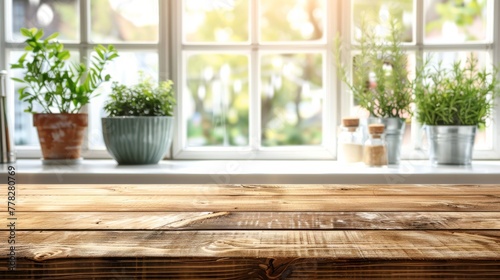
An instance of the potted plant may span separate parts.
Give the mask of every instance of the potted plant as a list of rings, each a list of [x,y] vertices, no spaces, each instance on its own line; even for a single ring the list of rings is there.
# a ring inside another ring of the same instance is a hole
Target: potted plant
[[[139,83],[130,87],[115,82],[112,87],[112,92],[109,96],[110,100],[106,103],[104,108],[109,117],[102,118],[103,136],[108,151],[119,164],[156,164],[164,157],[169,148],[172,141],[174,121],[173,113],[176,102],[173,87],[173,82],[169,80],[158,83],[154,83],[150,77],[144,77],[141,72]]]
[[[351,72],[342,61],[342,54],[346,48],[338,36],[336,40],[335,57],[338,74],[341,79],[347,86],[352,93],[355,101],[362,108],[366,109],[370,115],[369,123],[383,123],[386,128],[386,136],[389,164],[399,164],[403,136],[405,129],[406,118],[411,117],[412,89],[412,82],[408,79],[407,56],[401,45],[403,37],[403,26],[400,20],[392,16],[386,22],[378,21],[370,24],[364,16],[360,27],[361,35],[355,39],[355,49],[357,53],[353,58],[352,79],[347,75]],[[385,26],[386,34],[380,35],[375,30],[375,26]]]
[[[489,71],[485,68],[479,69],[478,64],[478,59],[471,54],[464,65],[460,62],[454,62],[452,66],[447,68],[443,67],[441,61],[436,67],[428,67],[429,61],[425,62],[417,71],[421,74],[416,78],[415,89],[415,101],[418,114],[416,119],[425,126],[429,147],[429,157],[432,164],[469,165],[472,159],[473,148],[477,127],[484,126],[491,114],[495,105],[495,100],[499,92],[498,70]]]
[[[92,58],[90,67],[86,67],[83,63],[69,63],[70,52],[64,49],[64,45],[57,40],[58,32],[43,39],[43,30],[34,28],[30,29],[21,28],[21,33],[25,37],[26,51],[10,68],[25,70],[23,78],[12,78],[23,85],[19,90],[19,99],[27,103],[28,107],[25,111],[33,114],[33,122],[37,130],[43,156],[44,162],[57,161],[73,162],[80,158],[82,142],[85,128],[87,127],[88,117],[86,113],[80,113],[81,108],[88,103],[101,83],[110,80],[110,75],[103,76],[103,69],[106,64],[118,56],[117,52],[112,45],[105,47],[100,45],[94,48],[97,55]]]

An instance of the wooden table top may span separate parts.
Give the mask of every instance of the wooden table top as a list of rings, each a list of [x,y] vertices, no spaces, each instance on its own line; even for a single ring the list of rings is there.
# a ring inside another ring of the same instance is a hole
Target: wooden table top
[[[0,279],[36,279],[41,276],[50,279],[97,279],[104,277],[135,279],[385,279],[500,279],[500,185],[17,185],[14,216],[3,210],[0,217],[7,224],[15,217],[15,239],[16,271],[9,271],[5,259],[0,266]],[[0,229],[0,258],[6,259],[11,250],[7,241],[12,233],[7,226]],[[3,191],[2,200],[7,208],[7,191]]]

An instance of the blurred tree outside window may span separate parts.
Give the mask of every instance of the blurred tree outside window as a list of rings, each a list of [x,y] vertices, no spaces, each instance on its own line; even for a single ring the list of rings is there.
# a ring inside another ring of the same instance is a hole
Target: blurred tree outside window
[[[189,103],[187,110],[187,139],[189,147],[218,146],[226,147],[250,145],[251,139],[257,139],[262,147],[322,145],[323,124],[322,115],[325,95],[324,76],[325,53],[327,49],[324,33],[327,14],[325,0],[282,0],[270,1],[258,0],[259,8],[259,19],[250,18],[252,4],[250,0],[205,1],[201,0],[185,0],[183,7],[183,32],[184,44],[195,46],[201,50],[195,55],[188,55],[184,62],[186,66],[184,95]],[[250,135],[250,121],[251,115],[258,113],[250,107],[252,94],[258,96],[260,111],[260,135]],[[211,47],[215,44],[222,44],[230,48],[240,47],[243,42],[246,46],[238,55],[225,55],[221,53],[204,54],[203,46]],[[250,43],[258,45],[261,49],[257,61],[246,56],[252,50],[248,44],[251,40],[250,32],[254,28],[259,35]],[[290,45],[302,46],[314,46],[315,52],[290,51]],[[251,84],[251,72],[259,72],[257,84]],[[265,44],[274,44],[274,52],[265,52]],[[248,63],[255,61],[255,66]]]
[[[43,28],[46,33],[58,32],[76,61],[92,55],[92,48],[97,44],[114,44],[122,55],[107,70],[117,81],[134,84],[138,69],[153,75],[155,79],[175,78],[177,93],[182,101],[176,109],[181,137],[174,139],[180,151],[194,149],[189,158],[205,158],[217,152],[231,154],[234,149],[251,150],[258,153],[285,149],[299,158],[334,158],[336,130],[340,117],[348,114],[366,117],[366,113],[358,107],[348,92],[337,92],[338,78],[334,75],[332,37],[339,31],[343,39],[354,43],[354,38],[361,36],[359,25],[363,17],[374,20],[388,17],[391,10],[404,26],[404,47],[408,55],[408,69],[411,75],[421,59],[430,55],[448,61],[464,58],[464,54],[475,52],[484,66],[500,61],[494,54],[499,44],[493,41],[494,28],[493,21],[496,1],[490,0],[240,0],[184,0],[174,1],[152,0],[6,0],[8,15],[2,51],[7,61],[0,61],[1,68],[7,68],[9,62],[15,61],[23,51],[19,29],[23,27]],[[16,146],[37,146],[36,132],[32,129],[31,118],[23,113],[23,103],[14,101],[15,134]],[[90,150],[104,150],[100,127],[101,106],[110,89],[103,87],[100,96],[88,107],[91,117],[87,142]],[[476,147],[480,150],[490,150],[494,144],[495,129],[492,125],[482,129],[478,136]],[[414,124],[409,120],[405,141],[408,150],[419,140],[412,128]],[[356,56],[356,46],[352,46],[349,60]],[[169,30],[159,22],[169,22]],[[285,152],[275,156],[288,158]],[[383,27],[374,27],[380,32],[384,32]],[[343,104],[353,104],[347,110]],[[350,29],[350,35],[341,33]],[[82,28],[81,24],[87,24],[89,28]],[[374,81],[358,81],[367,84]],[[160,42],[173,43],[166,46]]]

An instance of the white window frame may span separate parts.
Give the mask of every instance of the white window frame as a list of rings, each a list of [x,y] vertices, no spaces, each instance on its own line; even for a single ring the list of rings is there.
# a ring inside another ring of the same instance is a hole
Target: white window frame
[[[331,110],[328,104],[335,104],[337,99],[336,85],[338,81],[330,78],[334,70],[332,49],[334,45],[333,35],[337,33],[338,24],[333,17],[327,17],[325,24],[325,38],[320,42],[313,42],[273,43],[259,44],[259,1],[249,0],[250,24],[249,43],[225,44],[184,44],[182,36],[182,18],[183,6],[182,1],[173,1],[173,6],[175,25],[180,27],[172,31],[174,40],[172,49],[175,54],[173,64],[177,68],[172,72],[178,89],[178,111],[175,130],[179,132],[175,135],[173,143],[173,154],[176,159],[276,159],[336,159],[336,146],[335,133],[338,116],[338,110]],[[250,78],[249,87],[249,108],[250,112],[249,129],[249,147],[188,147],[186,138],[187,124],[186,120],[182,118],[182,106],[184,98],[182,91],[184,86],[183,75],[185,71],[182,59],[184,53],[190,51],[213,51],[221,53],[235,51],[243,52],[249,55]],[[323,97],[322,130],[323,140],[321,145],[313,146],[299,146],[261,147],[260,96],[261,90],[259,65],[260,55],[270,53],[294,53],[294,51],[300,53],[312,51],[323,54],[323,86],[325,93]],[[334,13],[338,2],[326,0],[327,13]]]
[[[170,59],[169,52],[169,37],[170,23],[167,16],[161,16],[170,14],[168,7],[170,1],[158,0],[159,26],[158,42],[152,43],[109,42],[119,50],[130,50],[153,51],[158,52],[159,79],[164,80],[170,78],[170,68],[168,67]],[[78,0],[80,19],[80,29],[78,30],[80,37],[80,42],[64,42],[65,48],[79,53],[81,62],[85,62],[84,58],[89,56],[95,46],[100,44],[107,45],[109,43],[94,43],[90,41],[91,23],[90,17],[91,7],[91,0]],[[11,42],[7,41],[11,35],[12,9],[12,1],[8,0],[3,0],[0,5],[0,17],[5,20],[0,20],[0,30],[6,30],[0,34],[0,69],[9,69],[7,52],[14,50],[23,50],[24,44],[17,42]],[[101,149],[89,149],[89,133],[91,126],[86,131],[85,138],[82,147],[82,158],[112,158],[105,148]],[[41,158],[41,153],[39,147],[33,146],[16,146],[17,158]],[[13,83],[9,82],[9,107],[13,108],[14,104],[13,87]],[[10,119],[13,120],[14,116],[14,110],[10,110]],[[83,111],[87,110],[89,106],[84,106]],[[170,152],[167,156],[169,158]]]
[[[488,28],[492,28],[497,27],[494,32],[488,31],[492,37],[486,39],[492,42],[476,43],[450,44],[442,44],[424,43],[424,28],[425,24],[424,13],[425,0],[414,0],[414,18],[413,43],[402,43],[403,50],[415,53],[417,59],[417,63],[426,51],[486,51],[490,52],[492,64],[500,66],[500,5],[499,1],[491,1],[490,3],[493,7],[487,9],[490,17],[492,21]],[[492,136],[492,149],[484,150],[474,150],[473,159],[486,160],[500,159],[500,119],[500,100],[498,100],[492,115],[493,119]],[[418,123],[415,116],[412,119],[411,144],[411,148],[402,150],[402,159],[427,159],[427,147],[422,147],[423,131],[422,126]],[[337,0],[345,4],[341,9],[346,17],[341,20],[342,37],[348,42],[352,42],[352,0]],[[348,116],[352,114],[351,110],[353,101],[353,98],[340,98],[341,108],[341,112],[343,116]],[[339,90],[343,96],[347,96],[348,89],[347,86],[339,81]],[[352,60],[344,59],[343,63],[352,67]]]
[[[159,0],[159,41],[155,43],[112,43],[119,50],[135,49],[154,50],[158,52],[160,79],[172,79],[175,83],[178,103],[175,116],[181,116],[183,100],[183,67],[181,58],[184,50],[194,51],[209,50],[247,50],[251,57],[250,86],[258,87],[250,90],[250,108],[255,112],[250,120],[250,146],[245,148],[186,148],[185,124],[180,117],[176,121],[176,134],[174,138],[172,153],[166,157],[178,159],[336,159],[336,130],[342,116],[351,115],[352,98],[348,98],[346,86],[341,83],[336,74],[332,52],[334,44],[333,39],[338,32],[346,40],[350,40],[351,30],[351,0],[326,0],[328,13],[332,15],[327,17],[325,33],[325,42],[309,46],[299,44],[275,44],[257,45],[258,29],[252,28],[250,44],[237,46],[229,45],[182,45],[182,4],[177,0]],[[321,50],[325,55],[323,83],[326,94],[323,101],[323,146],[262,148],[258,147],[261,137],[259,114],[260,100],[259,52],[286,50]],[[415,18],[414,43],[403,45],[406,50],[415,52],[418,58],[426,50],[457,50],[464,51],[471,50],[490,51],[493,63],[500,66],[500,2],[492,1],[493,8],[488,10],[493,21],[492,26],[496,26],[491,43],[480,43],[453,45],[439,44],[424,44],[423,36],[424,16],[424,0],[414,0],[414,14]],[[21,49],[18,43],[7,42],[7,35],[10,31],[11,14],[6,11],[12,11],[10,5],[11,1],[3,1],[0,5],[0,29],[0,38],[0,69],[9,69],[7,54],[9,50]],[[90,0],[80,0],[80,43],[64,43],[68,49],[80,52],[82,59],[97,44],[89,43],[90,25]],[[478,150],[474,152],[474,159],[500,159],[500,103],[498,101],[494,115],[492,150]],[[426,158],[419,144],[422,136],[421,131],[414,120],[412,128],[412,149],[403,153],[403,159],[415,159]],[[111,158],[105,150],[89,150],[87,138],[81,155],[86,158]],[[41,152],[33,147],[16,147],[18,158],[40,158]],[[258,20],[258,1],[251,0],[251,18]],[[9,96],[9,107],[14,106],[13,96]],[[9,93],[13,94],[11,81]],[[11,121],[15,113],[11,110]]]

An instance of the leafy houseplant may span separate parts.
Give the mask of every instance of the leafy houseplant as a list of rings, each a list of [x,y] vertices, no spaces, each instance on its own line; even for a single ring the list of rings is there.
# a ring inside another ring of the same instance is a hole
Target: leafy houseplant
[[[336,37],[336,47],[334,52],[338,73],[343,83],[347,85],[358,105],[370,113],[369,123],[381,122],[385,124],[389,163],[394,165],[399,163],[402,138],[405,130],[405,119],[411,116],[412,91],[413,83],[408,79],[409,74],[407,68],[407,56],[401,45],[403,37],[403,27],[401,21],[392,16],[385,22],[379,21],[370,24],[364,16],[360,26],[361,35],[357,37],[355,42],[357,53],[353,60],[352,79],[348,77],[349,70],[342,60],[342,55],[345,49],[340,38]],[[386,34],[378,35],[375,29],[376,25],[385,26]],[[396,11],[391,11],[391,15]]]
[[[172,140],[174,120],[173,116],[174,108],[176,103],[172,80],[161,82],[157,85],[150,78],[146,78],[141,74],[139,83],[130,87],[117,83],[113,84],[109,99],[104,108],[109,117],[102,118],[103,136],[108,151],[119,164],[156,164],[163,158],[170,146]]]
[[[428,62],[424,63],[427,67],[421,67],[418,71],[423,74],[418,76],[417,82],[415,85],[415,101],[418,111],[417,120],[421,123],[427,125],[485,125],[487,119],[490,115],[494,107],[495,96],[498,95],[498,86],[499,82],[495,71],[491,72],[486,69],[478,69],[478,59],[473,55],[468,57],[464,67],[460,61],[455,62],[450,68],[444,68],[440,62],[436,67],[428,67]]]
[[[477,57],[471,56],[466,59],[465,66],[460,62],[456,62],[449,68],[443,67],[441,63],[434,67],[428,67],[428,60],[418,70],[420,74],[416,79],[415,88],[415,102],[418,113],[417,118],[419,122],[425,125],[430,148],[430,159],[433,164],[454,164],[467,165],[471,163],[473,147],[477,126],[484,126],[491,114],[500,91],[497,70],[489,71],[485,68],[479,69]]]
[[[117,52],[112,45],[106,47],[99,45],[94,49],[97,54],[91,61],[92,66],[88,68],[82,63],[69,63],[70,52],[64,49],[64,45],[57,40],[58,32],[43,39],[43,30],[34,28],[30,29],[21,28],[21,33],[25,37],[26,51],[11,67],[11,69],[25,69],[24,78],[12,78],[17,82],[25,85],[19,89],[19,99],[27,103],[28,107],[25,111],[34,114],[34,124],[37,128],[38,133],[44,159],[53,160],[78,159],[80,155],[80,149],[83,138],[83,132],[87,124],[88,115],[79,113],[82,107],[88,104],[95,91],[101,83],[110,80],[110,75],[103,76],[102,72],[106,64],[118,56]]]

